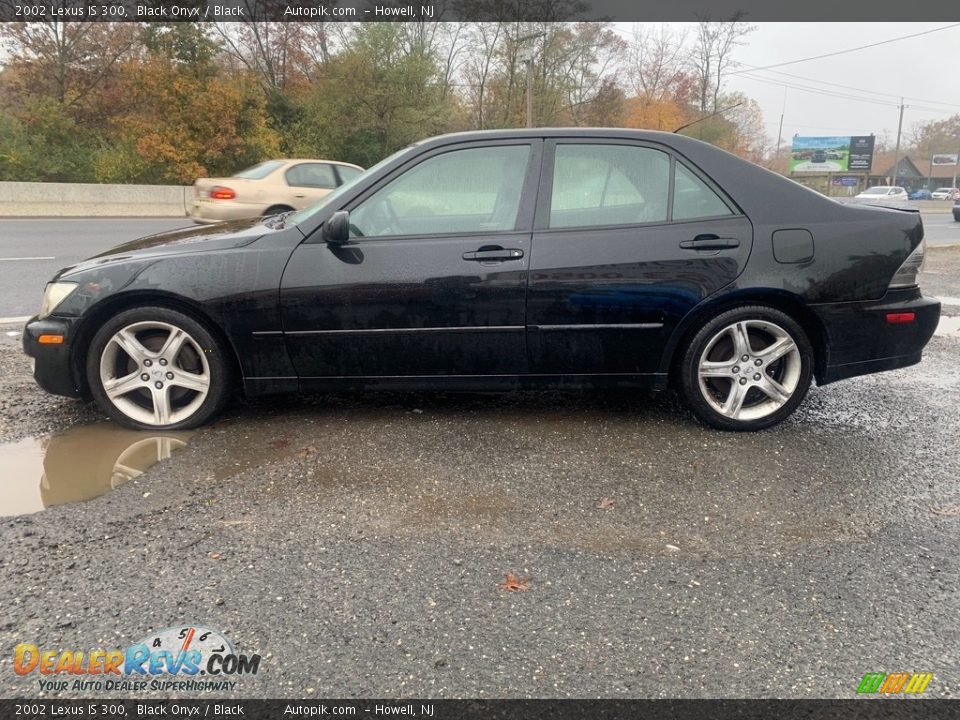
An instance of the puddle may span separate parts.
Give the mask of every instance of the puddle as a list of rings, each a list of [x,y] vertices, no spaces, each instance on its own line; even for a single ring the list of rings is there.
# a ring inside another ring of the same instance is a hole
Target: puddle
[[[0,444],[0,517],[32,513],[61,504],[81,502],[104,494],[137,477],[154,464],[169,457],[186,446],[192,432],[155,433],[126,430],[112,423],[105,422],[75,427],[65,432],[44,438],[29,438],[16,442]]]
[[[935,334],[939,336],[960,336],[960,317],[941,315]]]

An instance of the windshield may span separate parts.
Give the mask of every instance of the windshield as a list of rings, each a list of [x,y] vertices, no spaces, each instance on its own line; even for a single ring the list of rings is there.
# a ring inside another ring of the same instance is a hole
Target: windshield
[[[252,180],[261,179],[265,177],[284,164],[282,161],[273,160],[263,162],[234,174],[232,177]]]
[[[289,216],[284,223],[288,226],[296,225],[310,218],[332,202],[336,200],[363,178],[380,169],[410,149],[411,145],[387,157],[365,171],[359,172],[348,179],[344,184],[327,195],[319,202]]]

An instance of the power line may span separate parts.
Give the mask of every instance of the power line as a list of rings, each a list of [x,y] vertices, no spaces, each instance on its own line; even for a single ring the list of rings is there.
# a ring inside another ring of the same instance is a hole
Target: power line
[[[837,98],[857,101],[889,107],[898,107],[899,103],[872,98],[865,97],[807,86],[748,74],[741,74],[742,78],[779,86],[787,87],[795,90]]]
[[[858,87],[846,85],[774,70],[763,71],[769,73],[820,84],[864,93],[889,97],[896,98],[904,97],[906,99],[932,104],[960,108],[960,104],[948,103],[937,100],[933,100],[908,96],[865,89]],[[756,72],[759,68],[746,63],[737,63],[747,68],[744,72]]]
[[[766,70],[840,55],[880,46],[891,43],[907,39],[918,37],[953,28],[960,27],[960,23],[956,23],[920,32],[888,39],[865,45],[832,52],[754,68],[752,70]],[[736,75],[748,72],[747,70],[730,72],[728,75]]]

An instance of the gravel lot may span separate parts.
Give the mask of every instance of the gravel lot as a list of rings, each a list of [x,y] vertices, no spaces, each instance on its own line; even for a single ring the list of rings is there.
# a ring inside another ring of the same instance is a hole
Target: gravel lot
[[[0,697],[40,696],[35,677],[19,678],[12,671],[13,646],[26,641],[52,648],[124,647],[155,629],[192,621],[220,629],[244,652],[264,655],[259,675],[240,679],[240,695],[274,697],[851,697],[865,672],[934,672],[928,696],[957,696],[960,509],[956,428],[960,425],[960,335],[935,337],[920,367],[814,388],[800,412],[778,428],[751,435],[722,434],[697,425],[671,395],[549,393],[497,395],[392,394],[312,397],[233,406],[219,423],[195,433],[188,447],[117,490],[91,501],[0,521],[0,606]],[[45,396],[34,386],[16,337],[0,336],[0,439],[6,442],[100,419],[81,403]],[[932,252],[923,286],[929,291],[960,298],[960,250]],[[508,592],[497,587],[509,571],[529,582],[526,592]]]

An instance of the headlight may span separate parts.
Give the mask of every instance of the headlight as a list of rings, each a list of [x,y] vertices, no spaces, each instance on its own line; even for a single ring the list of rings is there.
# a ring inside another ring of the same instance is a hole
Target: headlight
[[[78,287],[78,283],[68,282],[54,282],[47,283],[38,315],[38,319],[42,319],[48,316]]]

